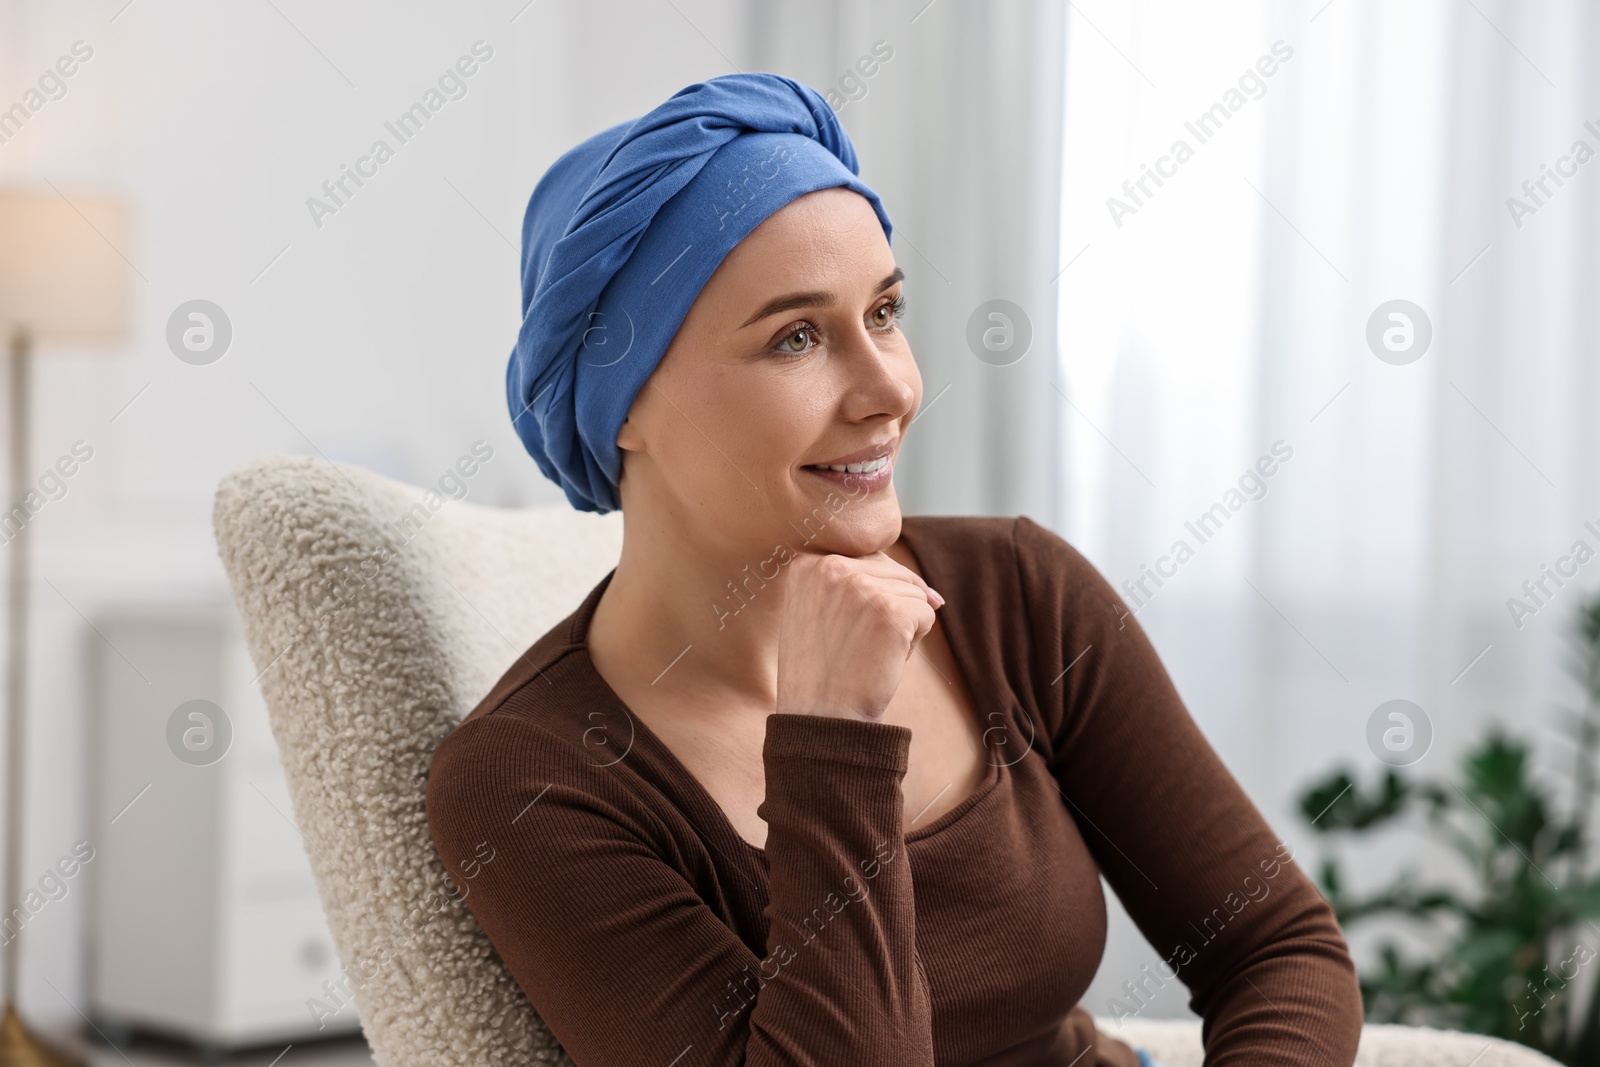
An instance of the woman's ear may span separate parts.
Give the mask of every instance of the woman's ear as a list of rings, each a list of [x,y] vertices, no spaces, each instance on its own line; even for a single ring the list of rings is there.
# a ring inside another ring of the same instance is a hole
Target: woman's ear
[[[626,418],[617,435],[616,444],[619,449],[626,451],[644,451],[644,438],[631,418]]]
[[[618,431],[615,444],[621,451],[648,452],[648,431],[651,426],[660,426],[664,418],[670,418],[665,411],[657,412],[660,405],[657,395],[660,391],[656,384],[671,355],[669,350],[634,395],[624,420]]]

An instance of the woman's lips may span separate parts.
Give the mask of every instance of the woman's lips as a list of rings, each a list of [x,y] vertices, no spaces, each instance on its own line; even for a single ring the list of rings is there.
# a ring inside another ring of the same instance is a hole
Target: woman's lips
[[[842,487],[853,494],[876,491],[890,484],[892,480],[894,463],[893,457],[887,455],[874,460],[861,462],[853,465],[864,465],[872,469],[856,471],[838,470],[816,465],[805,466],[800,468],[805,472]]]
[[[845,455],[805,466],[834,466],[857,465],[894,455],[899,436],[871,445]]]

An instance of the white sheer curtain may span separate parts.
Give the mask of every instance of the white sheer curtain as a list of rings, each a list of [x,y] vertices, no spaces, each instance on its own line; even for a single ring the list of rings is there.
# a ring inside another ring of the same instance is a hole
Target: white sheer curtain
[[[1075,0],[1068,17],[1062,237],[1061,332],[1066,492],[1057,527],[1126,592],[1203,729],[1310,872],[1322,847],[1291,806],[1298,788],[1342,759],[1368,781],[1383,768],[1365,739],[1376,706],[1399,697],[1422,707],[1434,737],[1414,772],[1440,776],[1494,718],[1534,741],[1543,779],[1560,789],[1570,769],[1570,750],[1553,740],[1551,706],[1574,694],[1558,663],[1571,609],[1600,574],[1592,562],[1518,626],[1506,603],[1581,539],[1600,550],[1600,492],[1594,307],[1600,162],[1577,162],[1575,141],[1600,154],[1600,95],[1593,60],[1600,14],[1580,2],[1314,0],[1196,7],[1166,0]],[[1381,360],[1367,341],[1369,318],[1393,299],[1417,304],[1432,326],[1427,349]],[[1156,956],[1119,913],[1088,1005],[1097,1013]],[[1355,886],[1385,882],[1402,861],[1420,856],[1442,877],[1450,867],[1404,831],[1360,851]],[[1567,176],[1545,182],[1532,215],[1507,205],[1550,166]],[[1183,1014],[1184,991],[1171,981],[1144,1014]],[[1280,441],[1270,477],[1245,476]],[[1190,524],[1221,503],[1199,537]]]
[[[827,94],[859,150],[863,177],[883,197],[895,228],[891,244],[907,278],[907,327],[924,380],[923,410],[909,436],[896,482],[905,509],[911,513],[1024,514],[1051,523],[1058,507],[1060,458],[1055,436],[1059,399],[1050,386],[1057,372],[1055,313],[1060,200],[1063,26],[1066,7],[1058,0],[1021,0],[1002,4],[917,0],[759,0],[748,7],[753,66],[792,76]],[[975,316],[986,327],[1029,329],[1031,341],[1003,353],[976,354],[968,338]],[[1021,309],[1006,321],[989,319],[987,303],[999,299]]]

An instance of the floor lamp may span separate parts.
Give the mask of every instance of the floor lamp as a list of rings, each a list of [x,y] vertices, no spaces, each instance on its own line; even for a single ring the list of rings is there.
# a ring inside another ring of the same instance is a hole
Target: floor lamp
[[[110,196],[0,188],[0,329],[5,329],[10,349],[8,440],[10,474],[7,495],[0,505],[0,551],[9,555],[7,608],[6,773],[4,898],[0,900],[0,936],[6,937],[3,965],[4,1016],[0,1023],[0,1067],[76,1067],[81,1062],[43,1043],[26,1028],[17,1010],[20,934],[12,912],[21,906],[23,850],[29,563],[27,549],[33,517],[44,502],[29,455],[30,413],[30,365],[35,341],[106,345],[124,338],[128,326],[131,267],[123,258],[129,248],[129,213],[121,201]]]

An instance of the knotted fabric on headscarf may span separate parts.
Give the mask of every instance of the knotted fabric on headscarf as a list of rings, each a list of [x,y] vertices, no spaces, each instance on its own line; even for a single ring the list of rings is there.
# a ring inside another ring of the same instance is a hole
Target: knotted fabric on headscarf
[[[528,204],[522,229],[522,325],[507,368],[507,398],[515,430],[545,476],[561,484],[573,507],[602,513],[620,508],[621,455],[615,441],[635,396],[659,362],[699,292],[728,252],[764,219],[802,194],[843,186],[868,198],[888,239],[892,227],[878,196],[860,180],[854,147],[825,98],[805,85],[769,72],[722,76],[688,86],[642,117],[602,131],[561,156],[538,182]]]

